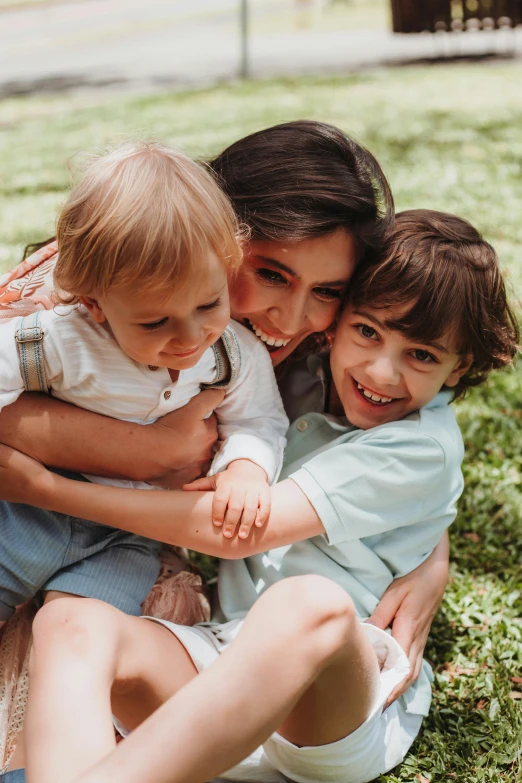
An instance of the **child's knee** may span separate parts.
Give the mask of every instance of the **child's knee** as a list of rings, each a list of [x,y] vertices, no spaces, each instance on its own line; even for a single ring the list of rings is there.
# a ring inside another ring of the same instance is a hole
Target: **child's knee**
[[[283,621],[288,633],[296,636],[295,643],[301,648],[308,647],[321,659],[328,658],[334,655],[348,643],[354,623],[358,622],[354,605],[349,595],[338,585],[330,579],[316,575],[308,575],[288,578],[277,583],[266,592],[260,600],[265,602],[268,610]]]
[[[117,626],[116,622],[118,611],[101,601],[71,596],[65,596],[46,603],[36,615],[33,625],[33,654],[44,654],[47,649],[59,649],[70,655],[85,657],[102,653],[103,648],[108,648]]]

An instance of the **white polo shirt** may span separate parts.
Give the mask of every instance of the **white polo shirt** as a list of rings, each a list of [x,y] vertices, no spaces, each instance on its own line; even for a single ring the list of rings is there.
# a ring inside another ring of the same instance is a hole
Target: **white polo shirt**
[[[213,383],[218,378],[214,351],[210,347],[194,367],[180,372],[177,382],[172,381],[167,369],[139,364],[125,354],[106,327],[95,322],[83,306],[75,305],[41,313],[40,324],[45,333],[44,354],[47,377],[53,396],[83,408],[108,416],[145,425],[184,405],[200,392],[201,384]],[[276,479],[281,468],[288,422],[276,383],[269,354],[259,340],[240,324],[231,322],[241,352],[241,368],[235,381],[228,387],[224,400],[217,409],[220,443],[212,465],[212,474],[223,470],[235,459],[248,459],[264,468],[271,483]],[[22,319],[15,318],[0,325],[0,409],[14,402],[24,390],[15,336]],[[147,483],[87,476],[92,481],[127,487],[153,488]]]

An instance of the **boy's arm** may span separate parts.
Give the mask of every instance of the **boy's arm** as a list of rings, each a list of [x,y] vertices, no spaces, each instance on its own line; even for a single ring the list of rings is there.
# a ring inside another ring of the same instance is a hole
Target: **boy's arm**
[[[463,481],[460,466],[460,453],[447,454],[433,437],[418,433],[406,423],[404,427],[377,428],[367,431],[361,439],[337,445],[318,454],[307,462],[291,476],[309,498],[323,521],[330,544],[336,545],[371,536],[396,531],[398,535],[388,540],[397,560],[396,573],[407,573],[410,569],[411,555],[415,554],[415,559],[432,551],[443,531],[453,521],[456,511],[456,503],[462,491]],[[397,547],[397,536],[403,536],[403,546]]]
[[[213,493],[171,491],[152,493],[146,490],[130,490],[90,483],[73,481],[48,471],[40,464],[28,457],[5,446],[0,446],[0,498],[13,502],[21,502],[83,518],[218,557],[229,559],[237,559],[322,534],[324,527],[317,513],[304,494],[290,478],[270,489],[272,504],[268,524],[262,528],[254,528],[248,540],[223,537],[221,530],[213,525],[211,513]]]
[[[224,471],[198,479],[182,488],[187,491],[214,491],[212,506],[212,523],[222,528],[224,537],[232,538],[237,531],[238,538],[247,539],[253,525],[260,527],[267,523],[270,514],[271,498],[266,472],[253,461],[241,459],[230,463]]]
[[[282,465],[288,422],[277,386],[269,354],[256,338],[241,326],[234,324],[241,350],[241,370],[235,383],[228,389],[224,400],[217,410],[220,440],[220,447],[213,462],[211,473],[221,472],[232,462],[239,460],[249,460],[265,470],[270,485],[276,480]]]

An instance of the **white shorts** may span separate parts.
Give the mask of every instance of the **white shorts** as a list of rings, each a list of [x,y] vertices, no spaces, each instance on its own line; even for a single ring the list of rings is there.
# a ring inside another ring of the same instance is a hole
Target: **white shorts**
[[[380,691],[376,702],[364,723],[348,736],[331,744],[299,748],[275,732],[263,745],[238,765],[224,773],[219,780],[265,783],[367,783],[402,762],[420,729],[423,716],[407,712],[402,699],[395,701],[384,713],[382,708],[389,695],[410,670],[409,662],[400,645],[387,633],[367,623],[361,623],[380,659],[384,661],[380,677]],[[236,620],[226,623],[205,623],[189,627],[154,618],[147,618],[165,626],[179,639],[191,657],[198,671],[208,668],[231,643],[241,628],[242,621]],[[125,736],[129,732],[115,719],[116,728]]]

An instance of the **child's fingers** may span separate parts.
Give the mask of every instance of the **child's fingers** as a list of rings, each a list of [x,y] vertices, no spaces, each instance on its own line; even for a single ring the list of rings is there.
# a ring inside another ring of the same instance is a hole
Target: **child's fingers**
[[[203,477],[196,479],[189,483],[183,485],[183,491],[211,491],[215,490],[216,486],[214,477],[210,476],[211,477]]]
[[[234,536],[237,527],[241,518],[244,506],[244,493],[231,493],[229,498],[224,522],[223,535],[228,538],[232,538]]]
[[[213,497],[212,512],[212,520],[214,525],[218,526],[222,526],[225,520],[225,516],[231,492],[230,488],[225,487],[221,488],[218,487]]]
[[[238,535],[239,538],[244,539],[248,538],[251,529],[256,519],[258,513],[259,499],[259,492],[257,491],[251,491],[246,494],[243,510],[241,518],[241,523]]]
[[[259,507],[255,523],[256,527],[263,527],[268,521],[271,508],[271,492],[270,487],[267,485],[262,487],[259,496]]]

